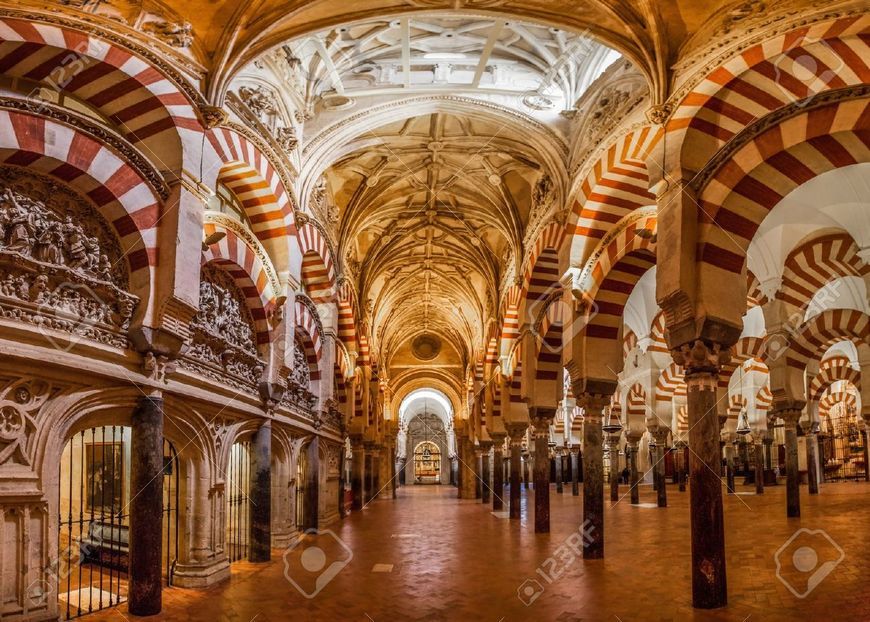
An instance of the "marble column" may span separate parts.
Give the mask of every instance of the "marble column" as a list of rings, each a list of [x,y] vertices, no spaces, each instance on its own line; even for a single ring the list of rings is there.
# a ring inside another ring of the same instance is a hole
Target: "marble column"
[[[130,613],[139,616],[155,615],[162,610],[162,560],[161,549],[163,526],[163,398],[156,396],[145,396],[139,400],[138,406],[132,417],[131,444],[131,493],[129,505],[129,573],[128,606]]]
[[[686,492],[686,460],[687,446],[684,441],[681,441],[676,444],[676,454],[675,467],[677,471],[678,491],[681,492]]]
[[[481,448],[478,447],[473,450],[474,464],[474,468],[476,476],[474,479],[475,483],[475,492],[474,499],[482,499],[484,485],[483,476],[483,453]]]
[[[754,441],[755,461],[755,484],[756,494],[764,494],[764,473],[763,454],[764,448],[762,440],[763,439],[762,435],[757,435]]]
[[[793,407],[780,410],[776,413],[784,422],[786,458],[787,488],[786,494],[787,502],[787,517],[800,517],[800,504],[799,473],[797,427],[802,408]]]
[[[570,452],[571,475],[572,487],[572,496],[579,496],[579,447],[571,447]]]
[[[556,487],[556,491],[558,494],[562,494],[564,490],[563,481],[563,457],[561,448],[557,447],[554,450],[555,473]]]
[[[740,452],[741,468],[744,476],[743,485],[748,485],[752,483],[751,481],[749,463],[749,443],[746,437],[744,435],[740,441]]]
[[[640,434],[629,434],[626,438],[626,447],[628,462],[630,473],[630,499],[632,504],[639,504],[639,475],[637,465],[637,458],[639,450],[639,443],[641,436]]]
[[[272,424],[267,419],[253,435],[251,446],[250,483],[249,481],[250,519],[248,559],[252,562],[257,563],[268,562],[271,558],[271,452]]]
[[[767,472],[773,469],[772,464],[772,447],[774,440],[772,431],[768,430],[763,440],[764,450],[764,467]]]
[[[512,519],[519,519],[521,515],[521,444],[526,428],[526,424],[508,424],[507,429],[510,439],[510,481],[509,504],[509,517]]]
[[[618,446],[621,434],[622,432],[608,435],[609,440],[611,469],[610,470],[610,501],[615,504],[619,501],[619,479],[621,474],[619,460],[619,451]]]
[[[484,504],[489,504],[492,487],[490,481],[490,450],[493,444],[492,441],[481,441],[481,502]]]
[[[727,605],[727,588],[723,507],[720,473],[721,455],[719,418],[717,412],[717,388],[719,367],[724,357],[717,346],[698,340],[672,352],[675,362],[683,366],[687,392],[687,401],[690,455],[690,506],[693,604],[694,608],[709,609]]]
[[[817,449],[817,434],[810,429],[805,435],[807,468],[808,474],[808,491],[810,495],[819,493],[819,479]],[[810,422],[809,426],[814,425]]]
[[[364,450],[364,479],[363,502],[363,506],[369,503],[372,499],[373,485],[373,443],[368,442],[364,442],[363,446]]]
[[[654,477],[656,481],[657,503],[658,507],[667,507],[667,490],[666,479],[665,458],[669,429],[664,427],[659,426],[650,430],[656,442],[656,451],[654,471]]]
[[[363,508],[364,504],[365,456],[363,441],[361,436],[351,436],[351,476],[352,510],[359,510]]]
[[[603,433],[602,428],[603,410],[610,402],[611,396],[585,393],[581,397],[584,408],[583,433],[583,472],[584,476],[583,495],[583,517],[582,530],[590,536],[586,539],[583,555],[584,559],[600,559],[604,557],[604,505],[603,482]]]
[[[555,409],[550,409],[539,407],[531,407],[530,412],[534,429],[534,444],[535,450],[534,473],[535,523],[535,533],[548,533],[550,529],[550,507],[549,496],[550,488],[549,432],[550,424],[555,415]]]
[[[523,465],[523,472],[524,486],[527,491],[529,489],[532,482],[532,464],[534,459],[531,452],[526,452],[525,459]]]
[[[735,464],[734,455],[736,451],[734,443],[727,443],[725,446],[726,462],[726,487],[728,494],[734,494],[736,482],[735,479]]]
[[[391,492],[391,497],[395,500],[397,497],[397,489],[398,481],[396,468],[397,456],[397,450],[395,442],[390,444],[390,470]]]
[[[381,492],[381,471],[382,449],[381,445],[375,443],[372,447],[372,490],[370,496],[372,500],[377,499]]]
[[[492,435],[493,441],[493,462],[492,507],[493,511],[502,511],[504,504],[503,498],[504,492],[504,464],[503,449],[504,437],[499,435]]]
[[[305,501],[304,508],[307,515],[305,521],[305,526],[310,529],[319,529],[319,523],[320,459],[319,443],[320,443],[319,437],[314,436],[307,446],[307,480],[305,486]]]

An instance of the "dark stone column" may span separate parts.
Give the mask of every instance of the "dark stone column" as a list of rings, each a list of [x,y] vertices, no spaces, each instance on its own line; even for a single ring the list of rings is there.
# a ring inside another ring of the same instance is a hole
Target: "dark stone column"
[[[726,447],[726,486],[728,494],[735,494],[735,466],[734,455],[736,451],[734,443],[733,443]]]
[[[488,504],[490,501],[491,486],[490,479],[490,449],[492,445],[492,441],[481,441],[481,500],[483,504]]]
[[[351,459],[351,476],[352,510],[361,510],[365,503],[364,497],[365,493],[365,457],[364,446],[361,437],[351,437],[352,456]]]
[[[533,458],[531,452],[527,452],[523,464],[523,472],[524,486],[527,491],[530,487],[532,476],[532,464]]]
[[[510,482],[509,505],[509,517],[512,519],[519,519],[521,515],[521,444],[526,426],[524,425],[508,425],[508,433],[510,437]]]
[[[764,450],[764,466],[765,470],[772,470],[772,453],[771,449],[773,444],[774,438],[773,440],[772,432],[768,430],[763,440]]]
[[[656,443],[654,478],[656,481],[657,503],[658,507],[667,507],[667,495],[666,474],[664,457],[666,452],[669,429],[662,427],[657,427],[651,430]]]
[[[564,490],[563,481],[563,457],[561,448],[554,449],[555,455],[554,459],[555,467],[556,493],[562,494]]]
[[[723,505],[720,474],[721,452],[716,396],[719,366],[710,360],[717,360],[717,350],[699,340],[674,352],[674,361],[684,366],[687,398],[690,456],[690,502],[692,557],[692,590],[694,607],[704,609],[723,607],[727,604],[727,591]]]
[[[619,479],[621,475],[621,471],[619,461],[619,453],[618,446],[621,434],[621,433],[609,434],[609,441],[611,460],[610,491],[610,499],[613,504],[619,502]]]
[[[483,455],[481,449],[477,448],[473,448],[472,453],[474,461],[474,466],[475,476],[474,480],[475,484],[475,492],[474,499],[482,499],[484,485],[483,478]]]
[[[305,499],[306,527],[310,529],[319,529],[319,504],[320,464],[319,437],[314,436],[307,446],[307,465]]]
[[[865,428],[862,432],[862,436],[864,448],[863,456],[864,454],[865,474],[865,481],[870,482],[870,447],[868,447],[868,441],[870,441],[870,434],[868,434],[867,426],[870,425],[870,418],[864,419],[865,423]]]
[[[533,417],[535,454],[534,469],[535,533],[550,533],[550,509],[549,496],[550,488],[549,431],[550,423],[555,415],[555,409],[549,409],[538,407],[530,408],[530,416]]]
[[[819,488],[818,466],[817,455],[817,437],[816,433],[810,431],[805,435],[806,447],[806,455],[808,471],[808,490],[809,494],[819,494]]]
[[[686,455],[687,451],[685,443],[681,440],[676,446],[677,450],[676,455],[675,466],[677,471],[678,483],[678,492],[686,492],[686,463],[687,459]]]
[[[131,477],[129,549],[129,579],[128,608],[130,613],[139,616],[155,615],[162,610],[162,557],[161,553],[163,508],[163,398],[154,396],[142,397],[132,418],[131,445]]]
[[[789,408],[776,413],[784,422],[786,457],[787,487],[787,517],[800,517],[800,509],[799,472],[798,454],[797,424],[802,411],[797,408]]]
[[[759,439],[754,443],[755,455],[755,482],[756,494],[764,494],[764,479],[763,456],[763,444]]]
[[[492,507],[493,511],[503,511],[504,479],[503,436],[493,436],[494,443],[493,448],[493,490]]]
[[[570,451],[572,491],[572,496],[579,496],[579,448],[572,447]]]
[[[629,455],[627,455],[630,473],[630,499],[632,504],[639,504],[639,475],[637,465],[637,458],[639,450],[639,446],[640,434],[631,434],[627,436],[626,449]]]
[[[372,451],[372,488],[370,498],[373,500],[377,498],[381,491],[380,471],[381,467],[381,458],[382,449],[380,445],[374,444]]]
[[[752,483],[752,477],[750,476],[749,459],[749,444],[746,437],[742,437],[739,445],[740,451],[741,468],[744,476],[743,485],[748,485]]]
[[[271,448],[272,426],[271,421],[265,421],[253,436],[251,445],[250,488],[249,494],[250,504],[250,524],[248,557],[249,561],[258,563],[271,561]]]
[[[397,452],[395,441],[390,443],[388,452],[390,463],[390,479],[391,497],[396,500],[397,496],[397,474],[396,470]]]
[[[583,559],[600,559],[604,557],[604,514],[603,471],[603,433],[602,428],[603,410],[610,402],[610,396],[606,395],[583,393],[578,401],[583,404],[584,410],[583,435],[583,472],[584,476],[583,495],[583,514],[582,531],[590,536],[584,541],[587,545],[583,550]]]

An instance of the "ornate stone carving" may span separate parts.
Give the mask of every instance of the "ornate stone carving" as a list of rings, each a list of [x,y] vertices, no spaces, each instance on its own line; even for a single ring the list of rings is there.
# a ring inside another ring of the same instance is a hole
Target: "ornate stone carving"
[[[47,328],[64,330],[119,347],[127,347],[126,330],[138,299],[124,291],[128,286],[126,262],[117,240],[107,224],[95,209],[75,193],[52,180],[37,174],[4,167],[0,169],[0,315],[25,321]]]
[[[212,129],[226,123],[228,119],[228,115],[226,111],[220,107],[208,105],[204,105],[199,108],[200,113],[203,123],[207,129]]]
[[[54,391],[48,382],[30,378],[6,380],[0,391],[0,473],[7,464],[30,466],[29,442],[36,427],[36,417],[39,410]]]
[[[315,405],[317,398],[310,390],[310,370],[304,347],[298,339],[294,339],[293,350],[293,365],[291,373],[287,381],[287,385],[282,398],[282,405],[286,406],[295,412],[311,417],[315,414],[310,411]]]
[[[277,114],[277,103],[274,93],[262,86],[257,86],[242,86],[239,90],[239,96],[244,103],[253,114],[262,120],[266,116]]]
[[[684,344],[672,351],[672,356],[676,364],[684,367],[688,382],[688,376],[696,372],[716,372],[730,360],[730,348],[722,348],[718,343],[707,343],[701,340],[696,340],[691,344]]]
[[[296,129],[292,125],[284,127],[280,127],[275,130],[275,140],[282,148],[288,151],[294,151],[298,145],[298,139]]]
[[[193,42],[193,36],[192,25],[188,22],[178,22],[152,21],[146,23],[141,26],[142,31],[153,35],[162,41],[173,47],[182,48],[188,48]]]
[[[213,265],[203,265],[200,287],[199,310],[192,322],[192,342],[189,350],[181,360],[182,366],[222,382],[229,380],[233,385],[252,391],[259,381],[265,365],[258,359],[255,325],[244,296],[228,273]]]

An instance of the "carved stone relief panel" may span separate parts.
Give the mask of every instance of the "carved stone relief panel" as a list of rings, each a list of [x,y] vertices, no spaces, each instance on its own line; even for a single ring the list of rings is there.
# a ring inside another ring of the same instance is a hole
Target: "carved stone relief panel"
[[[235,387],[252,390],[258,382],[264,366],[258,357],[254,320],[246,304],[244,295],[227,272],[212,264],[206,264],[202,269],[200,287],[199,310],[192,322],[192,341],[189,349],[181,361],[182,366],[222,382],[228,381]]]
[[[64,186],[47,177],[10,167],[0,167],[0,315],[48,328],[63,330],[119,347],[127,347],[126,330],[138,299],[127,292],[128,282],[127,262],[117,239],[108,224],[89,202]]]
[[[310,415],[317,398],[310,390],[310,370],[303,345],[297,337],[294,341],[293,352],[293,366],[291,374],[287,381],[287,386],[282,399],[282,406],[288,407],[292,410]]]

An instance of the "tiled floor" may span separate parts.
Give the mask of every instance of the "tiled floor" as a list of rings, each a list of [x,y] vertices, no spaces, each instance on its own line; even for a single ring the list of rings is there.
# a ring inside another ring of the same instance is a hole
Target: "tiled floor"
[[[455,499],[455,489],[445,486],[400,488],[398,500],[381,500],[331,527],[339,541],[326,533],[304,552],[301,545],[287,555],[286,575],[310,594],[322,590],[308,599],[286,577],[282,551],[276,551],[272,564],[234,563],[231,581],[207,591],[171,589],[164,592],[164,614],[155,619],[176,621],[366,620],[395,622],[401,620],[785,620],[870,621],[870,485],[864,483],[825,484],[821,495],[810,497],[802,486],[803,518],[787,519],[785,516],[784,486],[768,488],[762,497],[741,486],[740,494],[725,497],[728,554],[729,607],[716,611],[695,611],[690,606],[688,494],[669,486],[669,508],[632,507],[627,497],[606,512],[606,560],[586,563],[569,546],[579,542],[580,497],[552,492],[552,533],[535,535],[525,504],[521,522],[495,516],[483,504]],[[825,533],[802,532],[780,556],[782,571],[801,594],[811,574],[822,580],[802,599],[794,595],[777,577],[776,552],[801,528]],[[107,621],[129,617],[124,606],[87,618]],[[642,504],[655,502],[650,486],[641,493]],[[806,572],[795,571],[794,560],[814,569]],[[534,601],[527,607],[518,595]],[[323,569],[311,574],[303,568]]]

